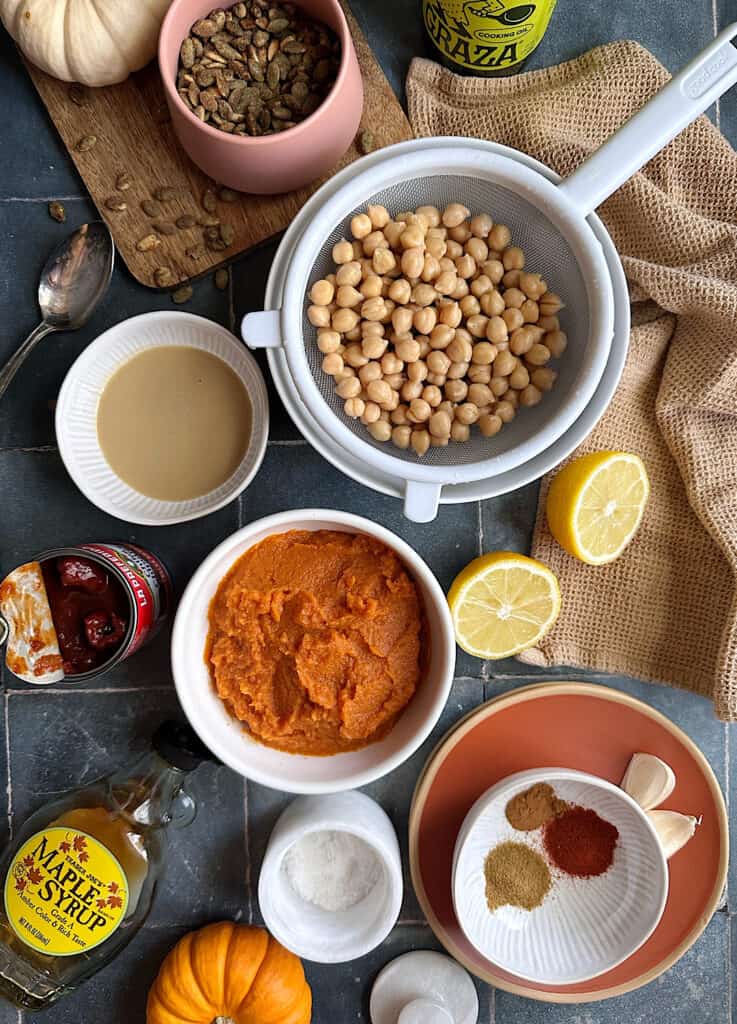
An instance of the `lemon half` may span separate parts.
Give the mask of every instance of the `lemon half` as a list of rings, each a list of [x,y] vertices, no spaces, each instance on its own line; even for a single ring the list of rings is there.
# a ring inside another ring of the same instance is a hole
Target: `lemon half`
[[[649,495],[650,485],[644,464],[638,456],[622,452],[600,451],[583,456],[570,463],[556,475],[548,491],[546,510],[549,529],[560,545],[573,556],[589,564],[599,565],[611,562],[619,556],[638,530]]]
[[[455,579],[447,596],[459,646],[469,654],[486,659],[499,659],[511,656],[534,646],[554,624],[560,611],[560,592],[556,576],[542,563],[515,552],[502,551],[486,554],[472,561]]]

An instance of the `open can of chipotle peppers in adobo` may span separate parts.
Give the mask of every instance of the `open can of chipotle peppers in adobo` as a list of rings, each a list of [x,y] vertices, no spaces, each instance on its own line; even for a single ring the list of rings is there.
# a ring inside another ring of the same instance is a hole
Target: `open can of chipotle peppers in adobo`
[[[153,638],[170,611],[172,590],[170,573],[155,555],[131,543],[105,542],[49,549],[12,571],[0,584],[0,644],[7,639],[6,666],[15,677],[38,686],[62,681],[81,682],[100,675],[124,660]]]

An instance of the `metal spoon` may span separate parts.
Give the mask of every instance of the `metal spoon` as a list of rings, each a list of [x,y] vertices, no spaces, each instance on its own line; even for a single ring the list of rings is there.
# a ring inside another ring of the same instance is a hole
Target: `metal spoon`
[[[114,264],[114,245],[108,227],[100,221],[81,226],[53,251],[42,271],[39,283],[38,298],[43,319],[0,370],[0,399],[22,364],[42,338],[53,332],[74,330],[86,323],[109,286]]]

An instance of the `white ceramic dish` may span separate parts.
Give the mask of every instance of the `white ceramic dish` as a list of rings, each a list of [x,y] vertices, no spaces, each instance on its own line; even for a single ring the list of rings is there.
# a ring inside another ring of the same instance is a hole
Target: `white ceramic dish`
[[[260,909],[268,929],[280,942],[299,956],[319,963],[341,963],[356,959],[380,945],[391,931],[399,915],[403,893],[401,857],[396,832],[386,813],[375,801],[358,791],[321,796],[301,797],[292,802],[279,818],[271,834],[260,873],[258,891]],[[301,899],[292,887],[284,867],[285,857],[292,846],[307,834],[322,831],[348,832],[370,845],[381,866],[381,875],[373,888],[357,905],[341,911],[328,911]]]
[[[189,720],[205,744],[225,763],[247,778],[287,792],[309,794],[335,792],[360,787],[392,771],[418,748],[432,730],[449,696],[455,664],[455,639],[449,609],[442,589],[428,566],[408,544],[386,529],[362,517],[331,510],[291,510],[253,522],[229,537],[204,560],[185,590],[175,620],[172,639],[172,669],[179,699]],[[207,638],[209,605],[223,576],[240,556],[264,538],[291,530],[335,530],[369,535],[385,543],[397,553],[415,581],[423,599],[431,645],[428,668],[416,694],[385,739],[357,751],[324,757],[309,757],[281,752],[257,743],[229,713],[215,691],[203,655]]]
[[[612,969],[630,956],[649,938],[663,915],[668,893],[668,869],[657,835],[642,809],[616,785],[595,776],[569,769],[549,768],[515,773],[493,786],[472,806],[459,832],[454,853],[452,884],[455,913],[464,933],[473,946],[492,962],[522,978],[542,984],[559,985],[583,982]],[[506,819],[505,810],[508,800],[538,782],[549,782],[562,800],[590,808],[617,828],[619,836],[611,869],[596,878],[572,878],[552,867],[553,886],[541,906],[531,911],[505,906],[490,914],[485,899],[484,861],[490,849],[507,840],[521,842],[543,851],[541,831],[519,832]]]
[[[105,512],[129,522],[145,525],[168,525],[185,522],[209,514],[235,499],[248,485],[259,469],[265,452],[269,428],[268,399],[264,379],[256,362],[242,344],[226,329],[206,319],[189,313],[164,311],[145,314],[123,321],[102,334],[86,348],[69,370],[59,394],[55,422],[59,450],[67,470],[77,486],[90,501]],[[187,501],[167,502],[148,497],[130,487],[115,474],[102,453],[97,434],[97,409],[100,395],[108,380],[122,364],[142,351],[163,346],[190,346],[215,354],[237,373],[248,393],[252,408],[252,430],[247,450],[240,464],[229,480],[208,494]]]
[[[617,252],[602,222],[595,214],[590,214],[589,223],[602,248],[612,281],[615,298],[615,319],[610,352],[603,375],[591,401],[569,429],[543,452],[515,468],[473,482],[443,485],[440,497],[440,504],[482,500],[512,491],[539,478],[566,458],[589,434],[605,411],[619,382],[626,358],[629,339],[629,307],[628,288]],[[322,428],[303,402],[294,386],[283,348],[268,348],[267,357],[276,388],[293,421],[308,442],[336,468],[362,484],[392,497],[405,498],[406,480],[356,457]],[[273,262],[265,294],[265,308],[276,309],[282,306],[289,254],[317,212],[322,202],[355,173],[355,168],[346,168],[333,177],[306,203],[285,234]],[[561,182],[560,176],[541,163],[526,155],[494,143],[485,143],[490,151],[514,159],[546,176],[552,182]],[[420,139],[401,144],[408,154],[419,148],[437,147],[445,140]],[[369,166],[381,157],[379,151],[361,159],[361,166]],[[477,141],[458,138],[453,143],[459,147],[477,145]]]

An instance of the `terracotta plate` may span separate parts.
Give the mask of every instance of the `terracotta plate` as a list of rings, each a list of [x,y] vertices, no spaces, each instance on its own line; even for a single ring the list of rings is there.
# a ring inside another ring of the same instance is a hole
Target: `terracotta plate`
[[[659,712],[620,691],[587,683],[547,683],[525,687],[490,701],[457,724],[433,752],[416,787],[410,817],[410,861],[413,884],[421,906],[437,938],[453,956],[480,979],[512,993],[550,1002],[571,1003],[602,1000],[643,986],[675,963],[701,934],[720,901],[728,865],[728,821],[722,793],[708,762],[690,738]],[[555,766],[582,770],[619,783],[633,751],[654,753],[673,767],[677,780],[675,791],[663,807],[703,817],[695,837],[670,860],[670,894],[661,922],[647,943],[618,967],[589,981],[575,985],[549,986],[523,981],[481,956],[463,936],[453,911],[451,892],[451,863],[456,836],[471,805],[489,787],[511,773],[535,767]]]

